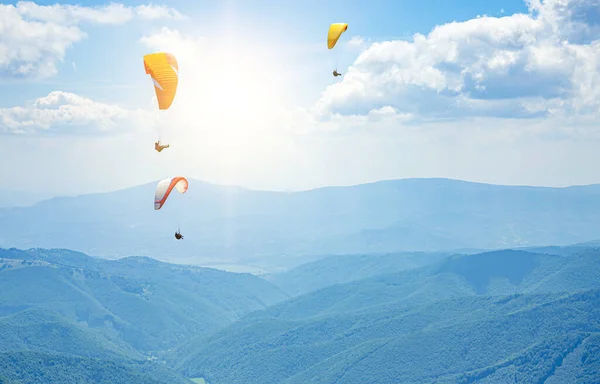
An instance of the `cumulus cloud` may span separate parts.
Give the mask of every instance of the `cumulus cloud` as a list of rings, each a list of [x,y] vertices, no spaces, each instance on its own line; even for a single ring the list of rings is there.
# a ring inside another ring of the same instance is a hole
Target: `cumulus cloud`
[[[348,45],[353,48],[362,48],[365,46],[366,42],[364,38],[360,36],[354,36],[348,41]]]
[[[105,24],[110,25],[121,24],[136,18],[150,20],[154,20],[162,18],[174,19],[183,17],[175,10],[164,6],[144,5],[132,7],[114,3],[99,7],[87,7],[75,5],[55,5],[43,6],[23,0],[15,5],[5,4],[0,4],[0,77],[47,77],[57,74],[57,63],[64,58],[66,50],[87,36],[80,28],[81,23]]]
[[[165,6],[145,5],[141,5],[134,8],[136,14],[145,19],[150,20],[155,20],[167,18],[180,20],[186,18],[176,10]]]
[[[68,24],[78,24],[82,22],[87,22],[99,24],[120,24],[131,20],[137,17],[148,20],[167,19],[180,19],[184,17],[176,10],[165,6],[147,5],[143,5],[132,7],[117,3],[112,3],[103,6],[87,7],[76,5],[63,5],[57,4],[44,6],[28,1],[19,1],[16,6],[4,5],[4,10],[13,11],[24,19],[54,23],[63,25]]]
[[[67,134],[84,135],[116,133],[141,129],[148,126],[151,118],[146,112],[139,110],[127,110],[118,106],[96,102],[87,98],[71,93],[59,91],[53,91],[46,96],[37,99],[30,105],[24,107],[0,108],[0,134],[19,134],[24,135],[36,133],[43,133],[51,135]]]
[[[169,52],[174,52],[179,61],[197,60],[200,56],[207,48],[204,38],[195,36],[184,36],[177,30],[164,27],[154,33],[144,36],[140,39],[140,43],[149,48],[159,50],[169,48]]]
[[[600,100],[600,81],[598,65],[600,55],[600,0],[526,0],[530,13],[499,17],[480,17],[463,22],[454,22],[435,27],[428,35],[416,34],[411,41],[388,41],[375,43],[361,53],[340,82],[328,87],[312,111],[325,120],[332,114],[366,116],[373,110],[390,107],[399,113],[412,115],[415,119],[428,120],[491,116],[501,118],[520,118],[565,117],[597,114]]]

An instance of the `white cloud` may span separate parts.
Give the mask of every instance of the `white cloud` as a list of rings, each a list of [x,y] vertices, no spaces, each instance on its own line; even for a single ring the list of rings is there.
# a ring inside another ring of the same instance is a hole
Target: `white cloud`
[[[180,19],[184,17],[177,10],[165,6],[147,5],[142,5],[134,7],[127,6],[119,3],[112,3],[103,6],[87,7],[76,5],[63,5],[57,4],[44,6],[28,1],[19,1],[16,6],[3,6],[7,9],[12,9],[24,19],[39,21],[64,25],[69,24],[75,25],[84,22],[99,24],[120,24],[131,20],[136,17],[148,20],[167,19]]]
[[[182,17],[176,10],[162,6],[145,6],[129,7],[122,4],[112,3],[108,5],[99,7],[86,7],[75,5],[57,5],[42,6],[32,2],[22,1],[14,5],[0,4],[0,77],[47,77],[57,74],[57,64],[64,58],[66,50],[87,36],[78,26],[83,23],[105,24],[110,25],[121,24],[136,18],[151,20],[162,18],[168,18],[173,19]]]
[[[201,37],[187,36],[183,36],[178,30],[174,30],[166,27],[164,27],[155,33],[143,36],[140,40],[140,43],[149,48],[157,50],[164,50],[168,48],[168,51],[176,54],[177,60],[184,63],[190,60],[195,60],[199,58],[208,47],[204,44],[206,40]]]
[[[140,5],[135,8],[135,12],[141,17],[148,20],[156,20],[160,19],[167,18],[178,20],[184,19],[184,16],[174,9],[165,6],[145,5]]]
[[[24,107],[0,108],[0,134],[26,134],[41,133],[53,135],[70,134],[87,136],[97,134],[130,132],[149,126],[152,118],[146,112],[137,110],[133,111],[124,109],[118,106],[101,103],[71,93],[59,91],[53,91],[46,96],[37,99],[30,105]]]
[[[347,71],[342,81],[327,88],[313,110],[322,120],[331,114],[368,116],[369,111],[387,106],[421,120],[487,116],[506,118],[564,117],[569,116],[596,115],[600,106],[600,73],[597,67],[600,57],[600,0],[529,0],[530,15],[516,14],[500,18],[483,16],[464,22],[454,22],[436,27],[427,35],[416,34],[411,41],[391,41],[374,43],[360,55]]]
[[[347,44],[352,48],[363,48],[366,44],[366,42],[364,38],[360,36],[353,36],[348,42]]]

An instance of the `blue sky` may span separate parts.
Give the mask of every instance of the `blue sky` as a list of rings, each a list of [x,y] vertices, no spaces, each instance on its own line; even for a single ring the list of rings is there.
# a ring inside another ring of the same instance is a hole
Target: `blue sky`
[[[43,192],[84,193],[117,189],[179,174],[216,183],[235,184],[258,189],[292,190],[406,177],[447,177],[504,184],[557,185],[600,183],[595,165],[600,159],[597,122],[599,80],[596,47],[598,5],[593,1],[554,0],[506,1],[298,1],[245,1],[85,2],[5,2],[0,4],[0,24],[5,30],[0,47],[0,131],[5,148],[5,167],[0,168],[0,189],[29,189]],[[157,114],[151,81],[143,70],[142,55],[157,51],[174,52],[180,64],[180,85],[172,109]],[[332,53],[325,48],[328,24],[346,21],[350,26]],[[159,134],[173,146],[159,155],[151,147]],[[334,80],[330,73],[335,65],[345,76]]]

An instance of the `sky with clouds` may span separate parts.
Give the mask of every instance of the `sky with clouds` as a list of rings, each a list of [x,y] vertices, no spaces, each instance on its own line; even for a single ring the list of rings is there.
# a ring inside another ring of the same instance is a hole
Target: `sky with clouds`
[[[177,175],[223,184],[234,184],[256,189],[295,190],[331,185],[349,185],[385,179],[413,177],[445,177],[493,183],[559,186],[600,183],[600,132],[599,128],[600,84],[600,0],[452,1],[323,1],[284,2],[227,0],[221,1],[111,2],[55,3],[22,1],[0,3],[0,132],[4,155],[0,175],[0,189],[31,189],[39,192],[86,193],[118,189]],[[144,72],[142,55],[160,51],[172,52],[179,62],[179,87],[172,108],[158,112],[151,79]],[[331,22],[348,22],[349,28],[333,51],[326,50],[327,27]],[[159,154],[152,147],[158,136],[172,147]],[[332,77],[334,67],[344,74],[339,78]]]

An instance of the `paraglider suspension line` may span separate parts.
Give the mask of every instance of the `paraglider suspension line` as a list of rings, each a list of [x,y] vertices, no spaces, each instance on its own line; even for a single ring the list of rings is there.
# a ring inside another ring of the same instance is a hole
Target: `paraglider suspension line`
[[[155,120],[156,128],[158,136],[158,141],[161,142],[162,140],[162,138],[160,126],[160,115],[159,111],[155,111]]]
[[[338,72],[337,70],[338,66],[339,58],[337,53],[335,52],[333,53],[334,57],[335,71],[337,74]],[[334,82],[337,81],[337,77],[334,77]]]

